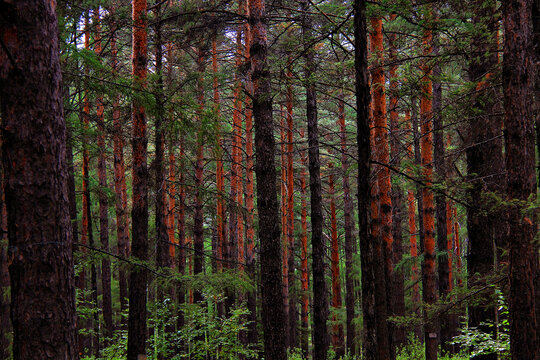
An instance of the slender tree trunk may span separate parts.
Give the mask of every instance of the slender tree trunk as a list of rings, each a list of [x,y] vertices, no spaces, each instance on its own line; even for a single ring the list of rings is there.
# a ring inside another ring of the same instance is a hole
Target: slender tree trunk
[[[181,275],[186,275],[186,252],[185,250],[187,246],[186,240],[185,219],[185,197],[186,199],[184,180],[184,167],[182,163],[185,157],[184,150],[184,140],[181,138],[179,142],[179,158],[180,162],[178,170],[178,199],[176,217],[177,215],[178,237],[178,243],[179,245],[177,255],[177,263],[178,273]],[[179,308],[177,316],[178,316],[177,323],[177,332],[183,328],[185,321],[182,307],[185,303],[186,291],[184,284],[180,284],[177,288],[177,300]],[[183,344],[180,344],[180,350],[183,351]]]
[[[62,80],[59,60],[58,33],[55,2],[22,0],[17,2],[0,1],[3,19],[0,25],[1,42],[11,51],[0,50],[0,107],[2,115],[2,156],[5,184],[5,201],[7,212],[7,228],[10,249],[14,252],[9,269],[11,284],[11,318],[13,326],[13,359],[78,359],[75,317],[75,293],[72,248],[72,225],[70,221],[68,194],[68,172],[66,160],[66,128],[63,115],[62,98]]]
[[[309,325],[308,321],[309,307],[309,284],[308,261],[308,254],[307,221],[307,199],[306,178],[307,158],[304,150],[302,150],[301,155],[302,170],[300,175],[301,193],[301,292],[302,296],[301,311],[301,337],[300,341],[303,355],[307,359],[309,352]],[[301,128],[300,133],[301,138],[305,137],[304,128]]]
[[[108,201],[106,189],[108,189],[107,180],[107,170],[105,152],[100,150],[98,161],[99,195],[100,230],[100,237],[101,249],[107,253],[109,250],[109,234],[108,211]],[[111,266],[109,256],[102,259],[101,273],[102,279],[102,311],[104,323],[104,338],[108,338],[112,337],[114,328],[112,314],[111,275]],[[104,110],[103,95],[99,94],[96,100],[98,135],[97,144],[99,149],[106,149],[105,140]],[[101,44],[101,32],[99,7],[94,15],[96,32],[95,47],[95,53],[100,55],[102,51]],[[107,346],[108,342],[106,339],[103,345]]]
[[[304,52],[305,64],[304,76],[306,91],[306,110],[308,133],[308,150],[311,200],[312,248],[313,300],[313,327],[312,338],[314,348],[313,353],[313,360],[326,360],[329,344],[329,338],[327,324],[329,310],[328,305],[325,277],[325,245],[323,235],[322,193],[321,185],[319,151],[317,102],[315,85],[312,78],[316,71],[316,67],[314,59],[314,51],[310,48],[306,48]],[[301,0],[301,6],[304,13],[301,20],[302,24],[302,36],[304,45],[308,46],[313,39],[312,30],[312,21],[308,13],[309,9],[308,0]]]
[[[245,101],[245,127],[246,149],[246,192],[245,196],[246,216],[246,261],[248,276],[253,279],[256,279],[255,259],[255,239],[254,216],[255,207],[254,204],[254,162],[253,139],[253,116],[251,99],[253,87],[251,81],[251,72],[248,72],[246,90],[250,96],[246,96]],[[248,343],[254,346],[258,343],[257,318],[257,306],[256,291],[252,291],[247,294],[247,303],[250,313],[248,316],[249,323],[248,328]],[[245,22],[245,50],[244,57],[246,62],[250,63],[251,29],[250,24]],[[244,15],[249,18],[249,0],[244,1],[245,9]]]
[[[390,87],[389,97],[390,95],[389,105],[390,135],[391,165],[396,168],[401,168],[401,145],[399,137],[401,133],[399,126],[398,101],[399,96],[398,92],[397,65],[392,65],[389,67]],[[401,262],[403,255],[403,236],[402,231],[403,203],[403,191],[400,181],[398,180],[393,182],[391,195],[392,207],[393,266],[395,266]],[[405,316],[404,276],[403,271],[394,271],[392,278],[393,296],[393,312],[395,316]],[[402,347],[406,341],[406,328],[402,326],[398,326],[394,325],[393,339],[396,350]],[[389,34],[389,59],[392,64],[395,64],[396,58],[396,34]],[[390,20],[394,21],[397,16],[393,13]]]
[[[537,231],[536,214],[522,211],[528,206],[528,201],[534,201],[536,190],[534,138],[534,124],[532,120],[532,89],[535,73],[532,50],[533,44],[531,11],[532,7],[532,0],[516,0],[503,3],[503,18],[505,34],[503,69],[503,86],[506,138],[505,136],[505,154],[507,174],[507,200],[526,202],[515,204],[508,208],[509,224],[508,242],[510,246],[510,291],[509,304],[511,327],[510,335],[512,359],[539,359],[539,347],[537,335],[535,286],[534,279],[538,270],[538,252],[533,242]]]
[[[337,358],[344,356],[345,352],[343,325],[336,314],[341,310],[342,304],[339,259],[339,249],[337,227],[335,196],[334,174],[333,163],[328,163],[329,179],[330,214],[331,226],[331,262],[332,284],[332,300],[331,304],[335,312],[332,320],[334,323],[332,329],[332,344]]]
[[[421,154],[422,178],[426,186],[422,189],[423,205],[422,209],[423,215],[423,225],[420,229],[424,234],[423,254],[424,258],[422,266],[423,300],[426,307],[433,304],[437,301],[435,266],[435,233],[434,210],[434,195],[431,188],[433,181],[433,126],[431,66],[425,59],[421,66],[423,74],[423,80],[421,83],[420,114],[422,139],[420,140]],[[428,309],[424,309],[424,325],[425,347],[426,360],[437,360],[438,343],[437,326],[435,317],[429,313]],[[430,56],[432,53],[432,32],[428,25],[422,37],[423,51],[425,56]],[[428,21],[430,20],[432,10],[429,10]]]
[[[199,274],[203,272],[204,262],[203,252],[204,252],[203,206],[203,173],[204,169],[203,146],[203,131],[201,126],[197,135],[196,148],[195,179],[195,192],[193,232],[194,236],[193,243],[193,274]],[[198,95],[198,116],[201,123],[204,109],[204,99],[203,76],[205,64],[204,63],[204,54],[202,49],[198,49],[198,55],[197,62],[199,74],[197,89]],[[199,289],[194,291],[193,302],[196,303],[203,301],[203,296]]]
[[[0,240],[0,329],[0,358],[6,359],[10,359],[12,354],[11,343],[11,335],[13,330],[10,317],[10,307],[9,290],[10,282],[9,271],[7,225],[7,212],[5,200],[5,189],[4,170],[3,165],[0,161],[0,225],[1,229]],[[67,155],[66,153],[68,172],[68,187],[70,211],[70,219],[73,219],[71,215],[72,205],[71,200],[75,198],[75,188],[73,172],[73,156],[71,153],[71,144],[70,146],[71,135],[69,130],[66,131]],[[73,189],[73,195],[70,193]]]
[[[286,139],[285,118],[283,115],[283,107],[281,106],[280,138],[281,168],[281,179],[280,183],[281,193],[281,233],[283,257],[282,255],[283,263],[282,267],[283,287],[282,294],[283,298],[286,335],[286,347],[290,348],[289,304],[289,277],[288,260],[289,256],[288,227],[288,223],[287,219],[288,215],[287,192],[287,172]]]
[[[133,103],[133,125],[132,142],[133,152],[132,194],[133,198],[132,217],[132,254],[138,261],[148,261],[148,182],[146,122],[144,105],[135,97]],[[132,268],[130,273],[129,286],[129,310],[127,356],[127,360],[140,360],[146,358],[146,346],[147,332],[146,317],[147,273],[144,269]],[[147,23],[146,12],[147,4],[146,0],[132,0],[133,28],[133,74],[135,86],[140,90],[146,86],[147,60]]]
[[[120,111],[120,94],[115,94],[112,102],[113,132],[114,172],[115,202],[117,242],[117,252],[120,257],[125,258],[129,257],[129,231],[127,201],[127,191],[124,156],[124,146],[123,123]],[[119,276],[120,313],[127,309],[128,287],[126,270],[121,264],[118,269]],[[114,27],[111,36],[111,49],[113,76],[117,76],[119,63],[117,56],[118,52],[116,40],[116,27]],[[121,318],[121,324],[125,327],[125,320]],[[116,11],[113,8],[112,15]]]
[[[395,349],[392,339],[393,327],[388,321],[388,317],[393,315],[393,291],[392,287],[393,265],[393,251],[391,187],[390,176],[388,167],[382,166],[377,166],[373,169],[377,183],[377,190],[374,194],[377,204],[372,204],[372,224],[375,228],[372,232],[373,239],[376,243],[375,293],[376,311],[378,330],[378,346],[381,359],[390,359],[395,357]],[[383,66],[384,56],[382,26],[382,17],[371,17],[372,32],[370,44],[372,53],[376,56],[376,61],[371,72],[372,78],[373,110],[373,159],[379,163],[388,164],[389,160],[388,137],[386,115],[385,79]],[[373,210],[374,205],[378,207],[377,216]],[[384,263],[383,267],[378,266],[378,262]]]
[[[341,163],[342,178],[343,184],[344,208],[345,252],[345,275],[346,295],[345,299],[346,309],[346,326],[347,352],[352,355],[356,355],[356,344],[355,327],[353,321],[355,317],[355,299],[353,275],[353,268],[354,216],[353,201],[350,194],[349,171],[349,158],[347,146],[347,135],[345,121],[345,104],[343,91],[341,91],[339,96],[338,111],[338,122],[340,129]]]
[[[370,240],[369,210],[370,206],[370,183],[369,185],[371,151],[369,121],[370,94],[368,74],[367,45],[366,2],[362,0],[354,0],[354,7],[355,64],[355,78],[357,122],[358,170],[358,209],[362,280],[362,304],[364,331],[363,348],[363,354],[366,359],[380,360],[377,349],[377,338],[375,310],[374,261],[375,252],[374,245]]]

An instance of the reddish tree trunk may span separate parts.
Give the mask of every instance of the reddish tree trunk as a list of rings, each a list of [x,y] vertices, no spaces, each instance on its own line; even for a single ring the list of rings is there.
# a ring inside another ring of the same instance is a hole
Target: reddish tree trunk
[[[420,141],[421,153],[422,176],[425,186],[422,190],[423,204],[423,228],[419,229],[424,233],[423,255],[424,259],[422,266],[423,298],[424,304],[429,305],[433,304],[437,301],[435,266],[435,233],[434,210],[434,195],[431,188],[433,181],[433,152],[432,97],[431,66],[425,59],[421,66],[424,76],[421,85],[420,111],[421,129],[422,137]],[[424,313],[424,328],[426,360],[437,360],[438,340],[436,319],[426,310]],[[428,57],[432,54],[432,31],[428,28],[424,30],[423,39],[424,55]]]
[[[133,111],[132,154],[133,158],[132,187],[133,204],[132,209],[132,255],[140,261],[148,261],[148,184],[146,120],[144,106],[135,96],[132,107]],[[129,286],[129,307],[128,330],[127,360],[138,360],[146,357],[146,341],[147,337],[146,312],[147,271],[133,268],[130,273]],[[147,4],[146,0],[132,0],[133,28],[133,42],[132,71],[136,88],[140,90],[146,86],[147,63],[147,21],[146,12]]]
[[[330,208],[331,232],[331,262],[332,284],[332,300],[331,304],[335,312],[332,320],[334,323],[332,327],[332,345],[338,358],[345,355],[343,326],[337,315],[342,306],[341,288],[339,262],[339,249],[337,229],[336,207],[335,200],[335,188],[334,181],[333,164],[329,162],[329,186]]]

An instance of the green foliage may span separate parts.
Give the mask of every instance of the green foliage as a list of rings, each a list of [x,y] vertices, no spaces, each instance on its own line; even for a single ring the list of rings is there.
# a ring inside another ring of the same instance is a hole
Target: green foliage
[[[407,344],[401,349],[397,352],[396,360],[425,360],[425,351],[424,346],[416,336],[411,332]],[[441,360],[467,360],[468,358],[467,354],[461,353],[462,354],[450,355],[445,355],[439,354],[438,359]]]
[[[495,353],[500,354],[502,359],[510,359],[510,329],[508,307],[501,290],[496,288],[495,293],[497,297],[500,320],[497,324],[491,321],[481,323],[481,326],[488,329],[488,332],[482,330],[474,327],[469,327],[465,326],[460,329],[461,334],[455,337],[452,343],[470,349],[471,358],[481,355]]]
[[[172,358],[175,359],[207,359],[208,357],[219,359],[237,359],[241,354],[247,359],[257,358],[257,350],[242,345],[238,339],[238,334],[243,331],[247,330],[248,321],[245,319],[249,312],[243,304],[232,309],[231,310],[228,317],[219,317],[212,307],[207,308],[199,305],[187,304],[182,309],[184,313],[186,324],[179,332],[179,340],[185,344],[186,350],[182,355]],[[224,301],[221,297],[217,302]]]

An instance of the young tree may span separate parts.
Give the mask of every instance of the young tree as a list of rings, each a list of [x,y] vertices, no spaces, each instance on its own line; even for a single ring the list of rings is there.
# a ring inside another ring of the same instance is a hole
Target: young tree
[[[0,108],[2,116],[2,155],[5,183],[5,201],[8,215],[7,228],[12,261],[9,267],[11,283],[11,316],[13,327],[13,356],[14,360],[35,358],[44,359],[78,359],[75,331],[75,293],[72,250],[72,231],[69,212],[66,153],[66,129],[63,114],[61,76],[58,46],[58,32],[55,1],[0,1],[2,16],[0,27],[2,46],[0,53]]]

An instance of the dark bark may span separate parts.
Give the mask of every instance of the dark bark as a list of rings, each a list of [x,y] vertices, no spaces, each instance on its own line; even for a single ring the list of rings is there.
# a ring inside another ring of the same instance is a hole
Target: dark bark
[[[467,208],[467,225],[469,237],[469,250],[467,261],[469,286],[486,284],[486,277],[494,271],[496,238],[503,230],[501,226],[501,210],[487,211],[489,195],[495,193],[501,193],[504,189],[502,140],[501,135],[502,117],[493,115],[497,93],[491,88],[489,79],[496,69],[498,63],[497,54],[494,50],[496,46],[495,32],[497,31],[497,24],[491,20],[495,10],[495,3],[476,2],[477,14],[472,20],[477,27],[488,27],[482,36],[475,35],[468,73],[470,81],[476,84],[476,92],[472,99],[472,112],[468,127],[467,170],[470,181],[469,197],[473,205]],[[495,329],[480,323],[491,321],[495,323],[496,313],[496,305],[493,298],[494,293],[492,289],[481,294],[486,297],[469,305],[469,324],[495,336]],[[480,360],[496,360],[497,353],[477,356]]]
[[[343,183],[344,203],[344,221],[345,241],[344,245],[345,255],[345,276],[346,294],[345,298],[346,312],[346,335],[347,341],[346,345],[348,353],[352,355],[356,355],[356,346],[355,326],[353,322],[355,315],[355,299],[353,275],[353,244],[355,240],[353,236],[354,228],[354,207],[353,200],[350,193],[349,170],[349,161],[347,151],[347,136],[345,124],[344,94],[341,91],[339,101],[339,121],[340,129],[342,176]]]
[[[313,301],[313,331],[312,335],[314,360],[326,360],[329,344],[329,338],[327,326],[329,311],[325,278],[325,259],[326,251],[323,233],[322,192],[321,185],[319,151],[316,89],[312,77],[315,73],[314,51],[310,48],[306,48],[304,52],[305,66],[304,75],[306,91],[306,111],[308,134],[308,162],[310,195],[312,234],[311,242],[312,246]],[[308,0],[302,0],[301,4],[304,14],[302,18],[302,38],[305,45],[309,44],[312,40],[312,22],[310,17],[307,13],[309,9]]]
[[[7,216],[4,192],[4,172],[3,165],[0,161],[0,232],[1,230],[0,239],[0,359],[11,359],[11,340],[12,328],[10,316],[10,311],[9,290],[10,282],[8,266],[8,249],[7,226]],[[68,192],[70,189],[71,181],[69,180],[70,176],[68,175]],[[68,163],[68,173],[69,175],[69,161]]]
[[[260,256],[261,269],[262,319],[264,335],[264,355],[265,359],[283,360],[287,358],[285,343],[284,314],[283,302],[275,300],[276,294],[280,294],[282,289],[281,270],[281,248],[279,218],[279,209],[277,195],[275,159],[275,142],[273,133],[272,102],[270,76],[267,61],[267,20],[264,0],[252,0],[249,4],[249,21],[252,31],[252,41],[250,49],[252,77],[254,91],[252,102],[255,132],[255,143],[256,155],[255,171],[257,182],[257,198],[259,222]]]
[[[147,153],[147,143],[145,109],[139,100],[135,96],[132,107],[133,112],[132,149],[133,160],[132,181],[132,194],[133,198],[132,213],[132,241],[131,254],[139,261],[148,261],[148,184]],[[136,360],[141,356],[146,356],[146,349],[147,329],[146,320],[147,276],[147,272],[143,268],[133,267],[130,272],[129,283],[129,307],[128,330],[127,360]],[[145,86],[146,80],[147,53],[146,0],[133,0],[132,4],[133,12],[133,51],[132,64],[134,81],[136,88],[141,89]]]
[[[163,67],[162,62],[163,58],[162,43],[162,28],[160,19],[161,15],[161,5],[155,9],[157,19],[155,29],[155,46],[156,68],[157,78],[155,91],[156,107],[157,111],[155,121],[155,157],[152,166],[155,173],[155,215],[156,237],[156,264],[158,267],[171,268],[171,260],[169,252],[169,239],[167,229],[166,216],[167,206],[165,172],[164,160],[165,146],[165,132],[164,130],[165,110],[163,84]],[[158,293],[158,301],[161,297],[164,293],[162,288]]]
[[[108,215],[107,178],[106,153],[103,151],[99,151],[98,166],[99,189],[98,193],[99,207],[100,235],[100,239],[101,249],[107,253],[109,250],[109,230]],[[113,334],[113,330],[111,284],[111,265],[109,256],[105,256],[102,260],[101,265],[102,299],[102,311],[104,323],[103,330],[104,328],[103,337],[110,338]],[[99,149],[106,149],[105,138],[104,110],[103,95],[99,94],[97,98],[96,107],[97,116],[98,136],[97,144]],[[100,54],[102,50],[101,45],[101,31],[99,13],[99,9],[97,9],[94,16],[96,27],[95,54]],[[104,344],[106,347],[109,341],[105,340]]]
[[[366,2],[362,0],[355,0],[354,5],[355,66],[357,125],[358,169],[358,209],[362,280],[362,304],[364,329],[363,352],[365,359],[378,360],[376,329],[374,287],[374,245],[370,240],[369,210],[370,204],[370,186],[369,182],[370,172],[370,159],[371,153],[369,119],[370,93],[368,76],[366,14]]]
[[[11,316],[13,327],[13,359],[78,359],[75,331],[75,293],[72,250],[72,226],[70,220],[68,196],[68,172],[66,160],[66,129],[63,117],[61,75],[59,60],[57,21],[54,2],[40,1],[0,1],[2,12],[0,32],[4,46],[0,52],[0,107],[2,115],[2,157],[5,181],[5,201],[8,217],[7,221],[11,263],[9,269],[11,284]]]
[[[194,274],[199,274],[203,272],[204,261],[203,254],[204,250],[203,213],[203,201],[202,197],[203,187],[203,167],[204,163],[203,154],[203,129],[201,128],[197,137],[197,144],[195,168],[195,195],[193,232],[194,236],[193,271]],[[202,123],[202,114],[204,106],[204,94],[203,81],[202,77],[204,72],[204,54],[202,49],[199,49],[197,62],[199,74],[198,87],[198,115]],[[200,290],[194,290],[194,303],[202,302],[203,298]]]
[[[450,287],[449,280],[449,276],[447,242],[447,229],[446,198],[442,193],[435,194],[435,208],[436,226],[437,246],[438,254],[437,258],[438,270],[438,289],[440,298],[445,299],[448,295]],[[436,176],[436,181],[441,182],[446,178],[446,171],[444,153],[444,139],[443,122],[441,109],[442,103],[441,68],[439,64],[436,64],[433,69],[433,127],[434,165]],[[439,317],[440,329],[440,343],[443,353],[450,352],[452,347],[449,343],[452,339],[452,334],[449,314],[446,312]],[[433,52],[436,57],[439,53],[439,46],[438,33],[434,31],[433,40]]]
[[[512,359],[538,359],[540,355],[537,334],[535,295],[534,278],[538,270],[538,253],[533,243],[537,231],[536,214],[523,211],[536,194],[534,135],[534,128],[532,118],[532,90],[535,72],[533,65],[533,44],[531,12],[532,8],[532,0],[516,0],[503,2],[503,18],[505,34],[503,69],[503,82],[505,124],[506,133],[505,142],[505,155],[507,174],[507,200],[520,201],[508,207],[509,229],[507,241],[510,245],[510,287],[509,304],[511,328],[510,334]]]

